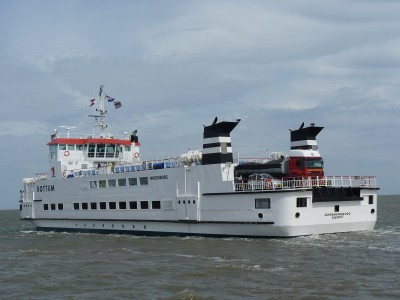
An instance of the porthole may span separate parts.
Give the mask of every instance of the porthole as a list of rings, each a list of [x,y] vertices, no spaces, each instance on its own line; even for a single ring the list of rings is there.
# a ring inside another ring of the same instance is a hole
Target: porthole
[[[193,200],[193,204],[195,204],[195,200]]]
[[[295,215],[296,218],[299,218],[300,217],[300,213],[298,211]]]
[[[124,225],[122,225],[122,228],[124,228]]]
[[[374,214],[375,213],[375,209],[371,209],[371,214]]]
[[[181,202],[182,201],[178,200],[178,204],[181,204]]]
[[[146,229],[146,225],[144,225],[144,229]]]
[[[259,219],[262,219],[263,218],[263,214],[261,213],[259,213],[258,216]]]
[[[135,225],[132,225],[133,230],[135,227]]]

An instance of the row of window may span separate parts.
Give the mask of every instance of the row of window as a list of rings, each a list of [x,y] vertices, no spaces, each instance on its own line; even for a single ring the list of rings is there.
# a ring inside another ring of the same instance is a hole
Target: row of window
[[[270,198],[256,198],[255,201],[255,208],[258,209],[270,209],[271,207]],[[307,207],[307,197],[300,197],[296,199],[296,207]]]
[[[76,210],[89,210],[87,209],[96,210],[98,209],[103,210],[109,209],[110,210],[120,209],[121,210],[130,209],[134,210],[139,209],[161,209],[161,201],[131,201],[128,203],[124,201],[119,202],[98,202],[100,203],[95,202],[85,203],[87,202],[81,203],[73,203],[73,209]],[[63,203],[52,203],[50,204],[43,204],[43,210],[63,210],[64,208]],[[168,209],[168,204],[167,207]]]
[[[43,209],[46,210],[57,210],[55,209],[59,210],[63,210],[64,209],[63,204],[64,203],[60,203],[54,204],[56,203],[53,203],[49,204],[43,204]]]
[[[99,188],[123,186],[131,186],[144,185],[148,185],[149,179],[148,177],[140,177],[138,178],[130,178],[112,179],[106,180],[90,181],[90,188]]]
[[[89,209],[94,210],[98,209],[103,210],[109,209],[110,210],[120,209],[121,210],[130,209],[134,210],[139,209],[161,209],[161,201],[147,201],[145,200],[141,201],[133,201],[127,202],[123,201],[117,202],[110,201],[112,202],[102,202],[96,203],[98,202],[82,203],[73,203],[74,210],[87,210]]]
[[[104,210],[108,209],[110,210],[114,210],[118,209],[123,210],[129,209],[133,210],[142,209],[161,209],[161,201],[148,201],[145,200],[141,201],[129,201],[128,203],[124,201],[116,202],[93,202],[73,203],[74,210],[98,210],[96,209]],[[255,209],[271,209],[271,202],[270,198],[255,198]],[[43,210],[63,210],[64,208],[63,203],[52,203],[50,204],[43,204]],[[296,207],[307,207],[307,197],[298,197],[296,200]],[[165,209],[172,209],[172,201],[165,201]],[[369,194],[368,199],[369,204],[374,204],[374,196]],[[188,204],[194,204],[197,202],[194,200],[188,200]],[[339,211],[339,205],[335,206],[335,211]],[[182,204],[180,199],[177,204]],[[185,205],[185,200],[181,201]]]
[[[109,158],[118,157],[121,151],[130,152],[131,150],[131,146],[124,146],[112,144],[88,144],[90,145],[84,144],[76,144],[78,145],[70,144],[61,144],[57,145],[50,145],[50,154],[51,158],[57,158],[57,151],[83,151],[88,153],[88,157],[98,157],[102,158],[106,157]]]
[[[270,209],[271,207],[270,198],[256,198],[255,201],[255,208],[258,209]],[[296,207],[307,207],[307,197],[298,197],[296,200]]]
[[[74,210],[98,210],[96,209],[104,210],[108,209],[110,210],[114,210],[118,209],[123,210],[129,209],[133,210],[140,209],[161,209],[161,201],[133,201],[127,202],[123,201],[117,202],[93,202],[73,203]],[[255,209],[271,209],[271,202],[270,198],[255,198]],[[44,210],[63,210],[63,203],[43,204]],[[307,197],[298,197],[296,205],[298,207],[307,207]],[[188,204],[194,204],[197,202],[194,200],[188,200]],[[170,210],[173,206],[169,205],[168,206]],[[181,204],[180,199],[177,204]],[[185,200],[181,202],[185,204]],[[171,202],[172,205],[172,201],[167,201]]]

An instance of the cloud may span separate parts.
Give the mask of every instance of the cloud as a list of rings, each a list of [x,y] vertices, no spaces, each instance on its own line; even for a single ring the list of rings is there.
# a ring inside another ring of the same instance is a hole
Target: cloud
[[[45,123],[38,121],[0,121],[0,136],[16,136],[20,137],[38,135],[43,135],[49,133],[49,125]]]
[[[244,155],[264,155],[267,148],[288,152],[288,128],[298,128],[302,121],[326,127],[319,137],[329,169],[340,174],[339,166],[346,171],[370,169],[384,175],[382,191],[396,191],[386,174],[395,174],[386,158],[394,158],[399,148],[400,85],[398,80],[400,49],[398,8],[400,3],[393,1],[347,1],[335,0],[328,3],[314,0],[285,2],[279,1],[122,1],[117,5],[104,1],[43,1],[37,3],[26,1],[3,1],[0,16],[0,94],[4,102],[0,115],[0,132],[13,144],[9,147],[17,150],[20,139],[34,136],[35,146],[40,147],[38,139],[45,144],[51,131],[61,125],[77,126],[81,132],[90,129],[91,121],[87,121],[89,99],[97,97],[99,85],[104,83],[106,92],[122,102],[122,109],[107,108],[115,130],[123,132],[138,129],[144,155],[149,158],[167,153],[177,154],[202,146],[202,125],[210,123],[215,116],[225,119],[243,118],[232,136],[233,149]],[[30,160],[29,171],[48,167]],[[43,153],[43,161],[47,160],[47,153]]]

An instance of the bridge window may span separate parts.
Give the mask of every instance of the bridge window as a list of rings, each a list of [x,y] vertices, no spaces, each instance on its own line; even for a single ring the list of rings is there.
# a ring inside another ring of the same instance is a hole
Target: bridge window
[[[88,153],[88,157],[94,157],[96,146],[95,144],[89,144]]]
[[[120,145],[116,145],[116,149],[115,156],[116,158],[119,157],[119,152],[120,154],[121,149]]]
[[[106,148],[106,157],[111,158],[113,158],[115,154],[115,145],[107,145]]]
[[[131,146],[125,146],[124,149],[125,152],[130,152],[131,150]]]
[[[68,150],[66,148],[66,144],[59,144],[59,150]]]
[[[76,150],[81,151],[84,149],[83,145],[81,144],[77,145],[76,146]]]
[[[103,158],[105,155],[105,145],[103,144],[97,144],[96,154],[96,158],[97,157]]]
[[[57,157],[57,145],[50,145],[50,158],[52,159],[56,159]]]
[[[118,179],[118,186],[126,186],[126,179],[124,178],[120,179]]]
[[[71,144],[67,145],[67,150],[75,150],[75,145],[69,145]]]
[[[109,180],[108,181],[108,186],[111,187],[116,187],[116,180],[115,179],[111,179]]]
[[[258,209],[270,209],[270,198],[256,198],[255,201],[255,208]]]

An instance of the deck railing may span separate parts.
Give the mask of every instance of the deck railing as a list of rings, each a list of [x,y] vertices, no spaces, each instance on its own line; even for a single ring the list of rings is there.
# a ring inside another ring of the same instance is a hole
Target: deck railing
[[[306,178],[285,178],[262,181],[239,182],[235,182],[235,191],[248,191],[271,190],[280,190],[303,189],[307,189],[317,187],[332,187],[336,188],[343,187],[366,188],[377,188],[376,177],[370,176],[324,176],[326,177]]]
[[[183,166],[182,162],[177,158],[167,158],[169,159],[149,160],[140,162],[142,163],[134,164],[130,163],[126,164],[108,164],[108,165],[90,169],[79,169],[66,171],[64,177],[81,177],[107,174],[126,173],[142,171],[150,170],[165,169],[174,168],[178,168]]]

